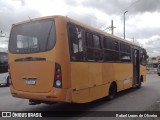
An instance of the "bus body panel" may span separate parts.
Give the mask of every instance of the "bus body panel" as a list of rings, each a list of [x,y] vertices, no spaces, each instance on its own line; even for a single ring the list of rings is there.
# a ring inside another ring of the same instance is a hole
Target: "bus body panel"
[[[62,88],[71,88],[71,69],[70,56],[69,49],[68,44],[69,46],[68,40],[67,23],[67,22],[66,18],[56,17],[54,18],[57,26],[56,29],[56,38],[55,55],[55,61],[59,64],[61,65],[62,71]]]
[[[111,84],[105,84],[103,85],[102,85],[91,87],[88,88],[75,91],[72,92],[72,102],[79,103],[84,103],[93,101],[97,99],[99,99],[103,97],[108,96],[108,92],[107,92],[109,88],[109,85]]]
[[[66,28],[67,23],[66,20],[60,17],[54,17],[55,25],[57,26],[56,29],[56,44],[54,48],[52,50],[44,52],[28,54],[12,54],[10,51],[9,54],[10,74],[12,79],[11,90],[13,96],[16,97],[24,98],[29,99],[35,99],[49,101],[62,101],[71,102],[71,82],[70,75],[71,77],[70,70],[70,61],[69,50],[68,46],[65,46],[69,43],[66,39],[68,34]],[[62,72],[62,88],[56,88],[52,85],[54,84],[55,66],[56,62],[57,63],[61,66]],[[44,58],[47,60],[45,61],[21,61],[15,62],[16,59],[27,58],[27,57],[40,58]],[[29,78],[37,78],[37,81],[35,85],[28,85],[24,82]],[[45,96],[49,96],[51,98],[43,97]],[[54,98],[55,94],[57,96]],[[65,53],[68,52],[67,54]]]
[[[140,77],[143,76],[143,82],[146,82],[146,66],[142,65],[140,65]]]
[[[102,67],[102,63],[88,62],[72,62],[71,64],[71,68],[72,90],[73,88],[72,98],[73,102],[82,103],[88,102],[107,96],[109,92],[109,87],[111,82],[116,82],[117,86],[117,91],[120,91],[126,89],[131,88],[133,84],[133,78],[131,77],[133,73],[132,66],[132,64],[116,63],[103,63],[103,65]],[[123,70],[122,68],[123,65]]]
[[[132,64],[116,63],[104,63],[103,68],[103,81],[105,81],[105,83],[109,83],[108,82],[110,83],[114,81],[116,82],[117,86],[117,91],[120,91],[126,89],[130,87],[132,87]]]
[[[31,92],[27,92],[16,90],[12,84],[10,87],[10,88],[12,96],[14,97],[26,99],[30,99],[42,101],[47,102],[47,101],[50,102],[71,102],[71,90],[69,89],[63,89],[53,88],[50,92],[44,93],[40,93],[34,92],[36,93]]]
[[[54,78],[54,70],[55,66],[54,62],[48,61],[26,61],[24,62],[14,62],[10,64],[10,68],[12,72],[11,73],[13,83],[12,81],[12,83],[15,89],[20,91],[33,92],[48,92],[52,90]]]

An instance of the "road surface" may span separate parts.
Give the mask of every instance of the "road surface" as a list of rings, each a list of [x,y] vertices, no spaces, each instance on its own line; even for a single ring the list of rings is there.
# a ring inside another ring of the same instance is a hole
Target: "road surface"
[[[118,93],[115,99],[109,102],[106,98],[95,101],[90,103],[84,104],[79,104],[63,103],[59,103],[50,105],[44,104],[36,105],[30,106],[32,105],[28,105],[28,100],[17,98],[12,97],[10,93],[9,87],[0,87],[0,111],[54,111],[59,111],[63,110],[68,111],[68,110],[75,111],[77,110],[82,112],[77,115],[77,117],[72,117],[62,118],[62,117],[59,119],[65,119],[69,120],[71,119],[75,120],[75,119],[79,120],[83,119],[90,120],[94,119],[96,120],[105,119],[107,118],[100,117],[93,117],[89,115],[91,117],[86,117],[84,116],[88,116],[89,113],[85,111],[147,111],[160,111],[160,77],[156,74],[148,74],[146,83],[142,84],[142,87],[139,89],[131,89]],[[108,118],[106,119],[117,120],[130,120],[131,118],[121,118],[123,119],[117,118]],[[151,118],[144,118],[144,119],[145,120],[154,120]],[[139,120],[143,119],[137,118],[132,118],[134,119]],[[160,118],[156,118],[155,120],[160,120]]]

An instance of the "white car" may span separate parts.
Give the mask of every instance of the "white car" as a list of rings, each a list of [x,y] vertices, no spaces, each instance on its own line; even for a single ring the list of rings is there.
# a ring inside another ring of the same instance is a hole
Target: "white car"
[[[9,79],[8,66],[8,54],[4,52],[0,52],[0,85],[4,85],[9,86]]]
[[[0,76],[0,85],[3,86],[1,85],[9,86],[9,76],[8,72],[6,73],[1,73]]]

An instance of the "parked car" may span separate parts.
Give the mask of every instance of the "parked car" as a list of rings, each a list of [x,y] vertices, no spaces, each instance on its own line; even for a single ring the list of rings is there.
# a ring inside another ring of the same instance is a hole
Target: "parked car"
[[[157,73],[160,77],[160,63],[157,68]]]
[[[8,66],[8,54],[4,52],[0,52],[0,85],[4,85],[9,86],[9,79]]]
[[[9,76],[8,72],[6,73],[0,73],[0,86],[5,85],[5,86],[9,86]]]

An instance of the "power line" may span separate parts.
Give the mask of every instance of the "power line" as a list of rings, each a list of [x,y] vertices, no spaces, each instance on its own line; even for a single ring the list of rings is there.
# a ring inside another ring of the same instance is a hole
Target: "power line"
[[[127,10],[135,4],[141,0],[136,0],[128,6],[124,11]]]
[[[119,14],[116,16],[110,19],[114,20],[117,16],[118,18],[118,15],[120,15],[122,16],[123,14],[122,13],[127,10],[140,1],[141,0],[135,0],[135,1],[131,3],[128,7],[124,9],[117,13]],[[100,29],[101,28],[105,25],[107,24],[105,23],[102,25],[101,25]]]
[[[136,0],[129,5],[129,6],[122,10],[117,14],[122,15],[123,15],[122,12],[123,14],[126,10],[130,10],[128,9],[130,8],[134,5],[140,1],[141,0]],[[111,19],[113,19],[117,17],[117,16],[113,18]]]

